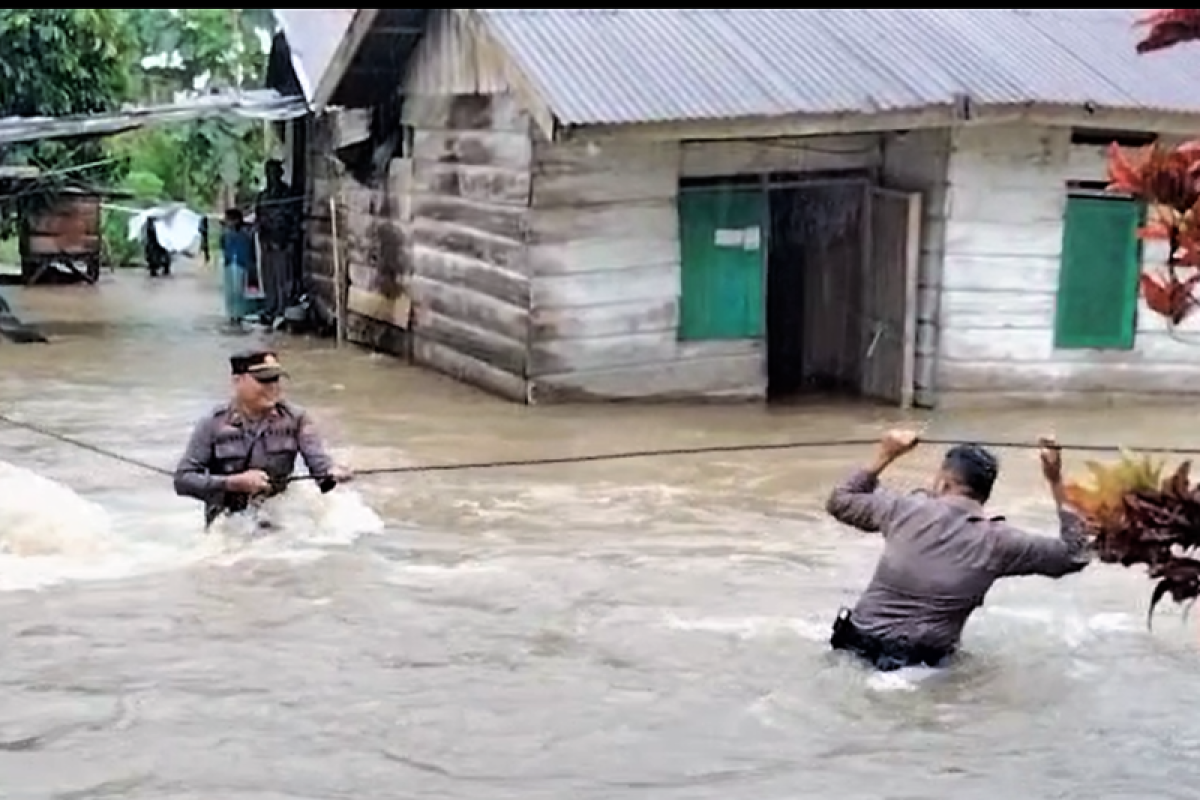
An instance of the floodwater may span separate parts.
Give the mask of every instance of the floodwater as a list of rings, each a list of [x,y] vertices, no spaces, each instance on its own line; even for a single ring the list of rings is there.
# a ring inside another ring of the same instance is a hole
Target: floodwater
[[[1060,582],[1028,578],[999,587],[968,628],[965,660],[945,673],[870,674],[826,652],[827,624],[867,580],[880,542],[837,527],[820,513],[829,484],[868,454],[862,449],[816,449],[365,478],[322,499],[304,493],[288,499],[289,524],[278,538],[202,537],[196,504],[174,497],[167,480],[30,433],[1,427],[0,502],[0,791],[5,800],[425,800],[625,800],[1011,798],[1192,798],[1200,766],[1186,756],[1200,741],[1200,724],[1185,699],[1195,693],[1197,630],[1168,608],[1148,634],[1143,618],[1151,582],[1137,572],[1101,566]],[[788,439],[875,435],[888,421],[887,412],[856,408],[666,407],[520,408],[395,361],[318,342],[282,338],[279,343],[293,371],[292,396],[320,417],[338,455],[359,468]],[[211,274],[187,272],[155,283],[135,272],[98,287],[8,291],[18,307],[57,337],[52,346],[0,346],[0,407],[6,413],[165,467],[175,463],[193,419],[224,397],[226,354],[255,337],[222,333]],[[1187,408],[1148,414],[1046,411],[935,416],[930,431],[944,437],[1027,438],[1052,425],[1065,440],[1100,441],[1119,432],[1135,442],[1177,444],[1195,429]],[[1008,452],[996,507],[1028,525],[1048,529],[1051,519],[1030,452]],[[896,481],[914,486],[934,464],[936,453],[919,453],[897,470]]]

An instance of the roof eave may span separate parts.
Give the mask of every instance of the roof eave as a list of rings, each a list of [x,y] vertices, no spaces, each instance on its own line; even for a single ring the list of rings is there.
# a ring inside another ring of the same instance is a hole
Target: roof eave
[[[306,91],[310,105],[314,111],[320,113],[329,105],[331,99],[340,85],[352,61],[372,27],[382,9],[358,9],[345,34],[335,50],[326,69],[317,82],[311,94]]]
[[[1154,132],[1163,135],[1196,136],[1200,131],[1200,110],[1120,108],[1091,103],[1075,104],[1027,102],[986,105],[960,98],[956,102],[915,108],[868,112],[849,112],[712,119],[607,123],[583,122],[566,123],[559,126],[557,139],[564,141],[621,137],[654,141],[755,139],[855,134],[982,125],[1025,124],[1052,127],[1103,127],[1118,130]]]

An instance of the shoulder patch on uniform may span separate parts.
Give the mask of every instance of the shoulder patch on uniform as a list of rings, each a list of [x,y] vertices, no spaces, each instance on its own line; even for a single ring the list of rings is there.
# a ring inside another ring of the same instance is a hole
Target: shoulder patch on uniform
[[[213,408],[210,413],[210,418],[217,418],[227,413],[230,409],[229,404],[222,404]]]

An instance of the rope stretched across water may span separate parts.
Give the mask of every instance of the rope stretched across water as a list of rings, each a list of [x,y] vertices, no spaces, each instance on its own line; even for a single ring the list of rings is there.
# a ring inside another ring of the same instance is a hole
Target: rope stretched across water
[[[863,438],[859,437],[775,442],[760,442],[676,448],[662,448],[555,457],[397,466],[354,470],[355,477],[564,465],[626,460],[713,454],[869,446],[878,445],[878,438]],[[0,414],[0,424],[27,431],[100,456],[165,477],[174,476],[172,470],[30,423]],[[1084,452],[1115,452],[1125,449],[1141,452],[1183,456],[1200,456],[1200,447],[1123,447],[1118,445],[1058,443],[1062,450]],[[1034,441],[975,441],[980,445],[995,449],[1013,449],[1032,450],[1041,447]],[[921,436],[920,443],[948,446],[959,444],[966,440]],[[313,480],[319,476],[300,475],[291,477],[289,481]]]

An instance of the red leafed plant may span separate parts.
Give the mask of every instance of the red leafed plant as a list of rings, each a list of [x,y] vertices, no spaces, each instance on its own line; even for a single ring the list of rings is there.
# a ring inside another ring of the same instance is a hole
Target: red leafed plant
[[[1163,9],[1153,10],[1137,23],[1149,29],[1137,48],[1138,53],[1146,53],[1168,48],[1180,43],[1192,41],[1200,39],[1200,9]]]
[[[1200,282],[1200,144],[1199,140],[1171,148],[1155,144],[1143,149],[1135,156],[1128,156],[1114,142],[1109,151],[1109,189],[1130,194],[1146,202],[1151,207],[1149,223],[1139,232],[1143,239],[1163,240],[1168,246],[1168,259],[1162,270],[1141,275],[1139,285],[1147,307],[1175,325],[1180,324],[1200,306],[1195,294]],[[1200,9],[1159,9],[1148,12],[1136,25],[1146,29],[1145,37],[1136,46],[1139,54],[1163,50],[1184,42],[1200,40]]]
[[[1142,273],[1139,284],[1148,308],[1177,326],[1200,306],[1194,292],[1200,284],[1200,142],[1192,142],[1174,147],[1166,147],[1156,143],[1141,149],[1135,154],[1128,154],[1115,143],[1110,146],[1108,164],[1109,190],[1131,194],[1150,205],[1150,220],[1138,233],[1145,239],[1162,240],[1168,244],[1168,256],[1165,268],[1156,274]]]
[[[1189,607],[1200,598],[1200,484],[1191,480],[1191,462],[1183,462],[1167,473],[1165,464],[1126,453],[1110,464],[1088,463],[1088,476],[1076,476],[1066,487],[1068,501],[1084,518],[1101,561],[1127,566],[1144,565],[1156,583],[1150,602],[1148,623],[1156,605],[1166,596]],[[1109,150],[1109,190],[1131,194],[1148,203],[1151,216],[1139,234],[1142,238],[1166,241],[1169,248],[1166,263],[1159,274],[1142,274],[1139,285],[1148,307],[1177,325],[1199,306],[1195,292],[1200,283],[1200,141],[1171,148],[1156,144],[1129,155],[1114,143]],[[1138,46],[1139,53],[1160,50],[1182,42],[1200,39],[1200,8],[1151,11],[1139,24],[1150,27],[1146,38]]]

